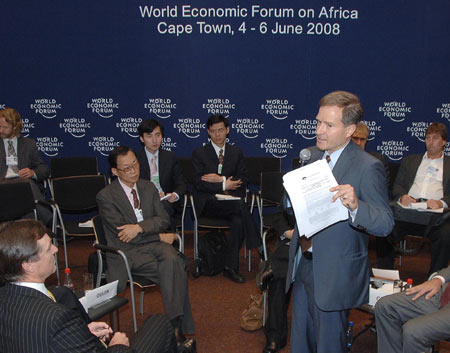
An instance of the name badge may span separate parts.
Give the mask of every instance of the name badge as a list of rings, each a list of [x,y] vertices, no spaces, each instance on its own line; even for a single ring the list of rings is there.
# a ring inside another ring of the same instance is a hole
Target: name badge
[[[434,177],[436,177],[436,176],[438,172],[440,170],[432,166],[428,166],[427,171],[427,173]]]
[[[220,164],[218,166],[218,173],[219,175],[222,174],[222,170],[223,166],[224,165]]]
[[[9,166],[17,166],[18,164],[18,157],[16,156],[10,156],[6,157],[6,164]]]
[[[143,216],[142,209],[134,209],[135,214],[138,222],[142,222],[144,220]]]

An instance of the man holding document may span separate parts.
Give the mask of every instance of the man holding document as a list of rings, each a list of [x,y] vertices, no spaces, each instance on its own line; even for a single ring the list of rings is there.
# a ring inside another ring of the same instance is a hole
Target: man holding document
[[[292,182],[290,173],[283,179],[296,216],[297,223],[290,246],[289,263],[286,291],[293,281],[293,306],[291,340],[291,352],[347,352],[345,332],[349,310],[368,302],[369,282],[368,234],[387,236],[392,229],[394,221],[389,205],[384,167],[380,161],[365,152],[351,141],[351,137],[364,112],[357,96],[346,91],[337,91],[324,96],[320,101],[316,130],[317,139],[315,147],[310,148],[311,158],[307,166],[294,171],[300,173],[296,184]]]

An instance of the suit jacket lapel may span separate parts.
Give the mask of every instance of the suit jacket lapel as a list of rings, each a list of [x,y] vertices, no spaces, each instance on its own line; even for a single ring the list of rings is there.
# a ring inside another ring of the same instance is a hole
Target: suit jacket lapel
[[[342,152],[335,166],[334,166],[332,171],[339,185],[344,176],[348,171],[352,170],[352,162],[354,158],[354,149],[355,147],[351,141],[350,141],[343,151]]]
[[[166,165],[164,162],[164,150],[163,152],[160,148],[158,155],[158,162],[159,180],[160,184],[163,189],[162,182],[164,180],[166,180],[168,172],[166,166]]]
[[[113,190],[113,195],[116,200],[116,204],[120,206],[122,210],[125,214],[127,218],[134,221],[135,224],[137,221],[137,219],[132,206],[125,192],[121,186],[118,180],[115,180],[112,185],[114,187]]]

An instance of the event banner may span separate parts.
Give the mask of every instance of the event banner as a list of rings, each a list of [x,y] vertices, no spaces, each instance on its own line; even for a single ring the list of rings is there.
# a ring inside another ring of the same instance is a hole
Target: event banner
[[[367,150],[382,153],[390,161],[399,161],[408,154],[424,152],[425,129],[432,122],[441,122],[450,127],[450,50],[449,1],[396,0],[390,1],[351,0],[345,1],[309,0],[258,1],[194,0],[184,2],[121,0],[74,1],[33,1],[2,0],[0,4],[2,19],[0,26],[2,49],[0,57],[0,108],[14,107],[21,113],[25,126],[23,134],[33,138],[47,160],[55,156],[98,156],[102,172],[107,172],[106,156],[117,145],[127,145],[135,149],[142,148],[137,135],[137,127],[144,119],[158,119],[165,128],[163,147],[182,157],[190,156],[195,148],[209,142],[205,121],[213,114],[222,114],[230,119],[229,142],[240,146],[246,156],[271,156],[282,159],[282,170],[290,170],[292,158],[297,157],[302,148],[315,144],[316,115],[320,98],[333,90],[346,90],[359,95],[365,110],[364,121],[371,130]]]

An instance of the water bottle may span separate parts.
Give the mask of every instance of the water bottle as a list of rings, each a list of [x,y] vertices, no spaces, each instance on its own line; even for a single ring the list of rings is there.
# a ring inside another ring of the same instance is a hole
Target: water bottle
[[[350,351],[351,345],[352,347],[353,337],[353,321],[351,321],[348,323],[348,327],[345,334],[346,336],[347,350]]]
[[[71,273],[70,268],[65,268],[64,273],[65,271],[64,286],[67,287],[73,291],[74,291],[74,286],[71,278],[70,271]]]

